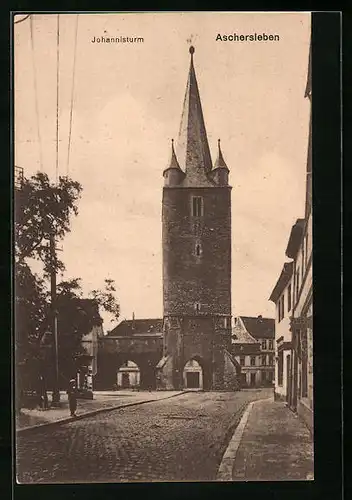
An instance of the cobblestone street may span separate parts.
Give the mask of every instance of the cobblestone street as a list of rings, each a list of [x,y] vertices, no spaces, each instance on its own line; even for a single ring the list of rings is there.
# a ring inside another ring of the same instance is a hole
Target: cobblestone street
[[[269,397],[272,393],[271,389],[253,389],[235,393],[225,392],[186,393],[174,398],[153,402],[138,406],[115,410],[61,425],[33,431],[29,435],[17,436],[16,448],[17,456],[17,481],[23,483],[166,481],[200,481],[215,480],[218,468],[223,454],[235,428],[239,421],[247,404],[254,400]]]

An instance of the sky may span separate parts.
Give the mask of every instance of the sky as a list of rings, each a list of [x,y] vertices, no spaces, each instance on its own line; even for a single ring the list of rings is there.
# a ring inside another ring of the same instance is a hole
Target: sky
[[[63,241],[60,256],[66,264],[65,278],[81,277],[84,293],[103,287],[105,278],[115,279],[122,318],[162,317],[162,263],[161,226],[162,172],[167,167],[171,152],[171,138],[177,139],[189,66],[189,39],[195,47],[194,61],[212,159],[216,159],[217,139],[221,138],[222,153],[230,170],[232,190],[232,313],[238,315],[275,317],[274,306],[268,299],[286,260],[285,251],[291,227],[298,218],[304,216],[305,180],[310,102],[304,96],[307,74],[310,33],[310,13],[205,13],[166,13],[78,14],[76,61],[74,66],[76,14],[60,14],[59,85],[59,175],[68,175],[82,184],[83,192],[78,205],[79,215],[72,220],[71,231]],[[14,52],[15,164],[24,168],[25,177],[44,170],[54,182],[56,175],[56,137],[57,15],[33,15],[33,51],[29,19],[14,25]],[[275,42],[216,41],[217,34],[279,34],[280,40]],[[109,37],[143,37],[144,43],[92,43],[92,38]],[[69,162],[68,153],[72,85],[74,81],[72,126]],[[106,315],[105,328],[110,330],[114,325]]]

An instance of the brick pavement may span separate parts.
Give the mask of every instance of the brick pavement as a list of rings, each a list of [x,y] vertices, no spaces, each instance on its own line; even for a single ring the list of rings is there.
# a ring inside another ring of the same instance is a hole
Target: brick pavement
[[[139,392],[127,391],[108,392],[108,391],[95,392],[93,400],[78,399],[77,416],[87,415],[98,410],[114,408],[131,404],[139,403],[143,401],[150,401],[162,399],[166,397],[170,397],[174,395],[180,394],[180,391],[143,391]],[[16,430],[22,430],[49,423],[66,421],[70,419],[69,407],[67,394],[62,392],[60,396],[60,408],[53,407],[47,410],[35,409],[22,409],[20,414],[16,416]]]
[[[308,429],[300,418],[295,414],[282,402],[277,402],[273,400],[259,401],[253,404],[235,458],[232,477],[234,481],[253,481],[302,480],[313,479],[313,439]]]
[[[171,481],[200,481],[215,480],[220,461],[234,430],[248,402],[268,396],[271,390],[249,390],[235,393],[225,392],[186,393],[178,397],[112,411],[65,424],[35,431],[28,435],[17,436],[16,447],[17,457],[17,478],[19,483],[41,483]]]

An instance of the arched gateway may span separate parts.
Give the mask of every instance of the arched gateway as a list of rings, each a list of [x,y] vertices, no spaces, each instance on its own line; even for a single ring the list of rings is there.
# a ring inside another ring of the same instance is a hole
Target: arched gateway
[[[140,386],[140,370],[138,366],[135,362],[129,360],[122,364],[117,372],[117,387],[124,389],[131,388],[135,388]]]

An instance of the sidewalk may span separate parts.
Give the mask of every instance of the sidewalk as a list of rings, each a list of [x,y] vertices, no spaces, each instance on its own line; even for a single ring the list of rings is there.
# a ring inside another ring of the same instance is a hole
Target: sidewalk
[[[240,481],[313,480],[313,442],[311,434],[303,422],[282,402],[276,402],[272,399],[254,402],[243,420],[247,420],[242,427],[242,435],[240,439],[233,457],[232,481]]]
[[[118,408],[160,400],[176,396],[185,392],[183,391],[154,391],[150,392],[146,391],[137,392],[133,391],[126,391],[106,392],[100,391],[94,393],[94,400],[77,399],[77,419],[70,416],[67,394],[63,392],[60,393],[60,407],[54,407],[47,410],[35,409],[22,409],[19,415],[16,416],[16,432],[24,432],[38,427],[72,421],[90,415]]]

